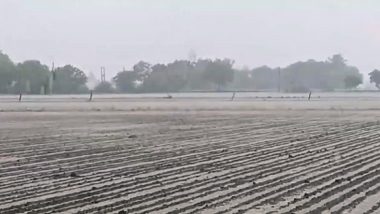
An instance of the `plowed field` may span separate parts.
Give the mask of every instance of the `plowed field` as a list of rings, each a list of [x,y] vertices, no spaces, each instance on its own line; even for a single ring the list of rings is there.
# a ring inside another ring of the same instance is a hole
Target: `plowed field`
[[[263,111],[141,111],[128,112],[123,111],[59,112],[0,112],[0,214],[29,213],[227,213],[380,213],[380,124],[378,111],[339,111],[335,110],[311,111],[274,110]]]

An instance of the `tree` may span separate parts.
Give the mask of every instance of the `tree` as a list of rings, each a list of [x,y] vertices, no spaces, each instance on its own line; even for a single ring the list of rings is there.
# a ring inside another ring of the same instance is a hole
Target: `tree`
[[[169,63],[166,68],[166,74],[168,81],[168,92],[177,92],[183,89],[187,86],[188,81],[188,77],[193,71],[193,66],[191,62],[186,60],[177,60],[172,63]]]
[[[320,62],[313,60],[309,60],[305,62],[297,62],[290,65],[282,69],[280,75],[281,87],[284,91],[291,92],[306,92],[311,89],[315,89],[330,90],[332,83],[332,79],[326,62]]]
[[[111,83],[106,81],[100,83],[95,87],[94,91],[98,93],[114,93],[114,89]]]
[[[87,79],[87,77],[85,73],[79,69],[71,65],[65,65],[64,67],[60,67],[55,70],[54,69],[54,73],[55,79],[54,77],[53,91],[54,93],[63,94],[67,94],[84,93],[88,92],[88,89],[86,85]]]
[[[145,92],[168,92],[168,88],[169,82],[167,72],[167,66],[162,64],[157,64],[153,66],[152,67],[152,72],[145,78],[143,83],[142,86],[142,91]]]
[[[11,88],[14,81],[15,81],[15,77],[16,67],[13,62],[12,62],[8,56],[9,55],[3,54],[0,50],[0,93],[6,93],[10,92],[10,88]]]
[[[335,66],[345,66],[347,61],[341,54],[336,54],[334,55],[328,59],[328,63],[330,63]]]
[[[205,69],[204,76],[205,79],[214,84],[217,86],[217,90],[221,90],[221,87],[225,86],[227,83],[232,82],[234,75],[234,71],[232,67],[234,62],[232,60],[228,59],[220,60],[221,59],[217,59],[213,61],[210,61],[207,65]]]
[[[370,73],[369,72],[370,79],[370,83],[375,83],[376,86],[379,90],[380,88],[380,71],[376,69],[375,70]]]
[[[277,69],[273,69],[267,66],[262,66],[251,70],[252,82],[253,86],[257,89],[262,89],[266,90],[271,89],[277,89],[279,85],[279,70]]]
[[[36,94],[47,92],[50,88],[50,77],[54,76],[53,93],[67,94],[87,92],[89,87],[100,93],[110,93],[114,90],[113,83],[118,91],[131,93],[142,92],[176,92],[190,90],[221,90],[227,88],[243,90],[249,89],[268,90],[279,90],[290,92],[305,92],[311,90],[318,90],[329,91],[337,89],[354,88],[362,83],[362,76],[357,68],[347,64],[347,60],[341,54],[336,54],[324,61],[318,61],[311,59],[307,61],[293,63],[284,68],[272,68],[264,66],[253,69],[248,68],[237,70],[233,69],[234,62],[229,59],[196,59],[195,54],[191,54],[190,60],[179,60],[166,64],[160,64],[152,65],[144,61],[140,61],[134,65],[132,71],[121,71],[113,78],[113,82],[99,83],[94,76],[88,79],[83,71],[70,65],[58,68],[52,74],[47,66],[36,60],[29,60],[16,65],[4,54],[0,52],[0,93],[12,93],[24,92]],[[380,71],[376,70],[369,74],[371,80],[380,90]]]
[[[335,89],[342,89],[346,88],[345,80],[347,76],[360,76],[359,70],[355,67],[347,65],[345,59],[340,55],[335,55],[326,61],[321,61],[309,60],[305,62],[297,62],[292,64],[281,70],[281,84],[285,91],[294,92],[302,92],[310,90],[316,90],[331,91]]]
[[[123,71],[118,73],[117,74],[113,79],[116,85],[116,89],[121,92],[125,92],[132,93],[137,91],[137,84],[140,79],[140,74],[134,71]]]
[[[204,78],[204,74],[206,70],[206,67],[211,63],[211,59],[199,59],[195,62],[191,62],[192,70],[187,76],[187,88],[191,90],[212,90],[213,88],[213,84],[208,80]]]
[[[133,66],[133,71],[137,73],[139,77],[138,79],[141,81],[143,81],[152,71],[151,65],[148,63],[144,61],[139,61],[138,63]]]
[[[141,89],[145,92],[177,92],[183,89],[187,86],[188,76],[192,71],[193,69],[192,63],[186,60],[177,60],[172,63],[166,64],[168,65],[158,64],[152,66],[152,72],[145,78]]]
[[[347,89],[351,89],[355,88],[359,85],[362,84],[362,76],[356,75],[348,75],[345,79],[344,78],[345,86]]]
[[[16,82],[14,90],[34,94],[40,94],[42,88],[45,94],[48,88],[48,84],[50,73],[48,66],[42,64],[36,60],[29,60],[22,63],[18,63],[17,67]]]
[[[251,77],[253,77],[249,68],[245,68],[241,70],[236,70],[234,73],[234,79],[231,86],[233,89],[242,90],[247,90],[254,89],[253,78]]]

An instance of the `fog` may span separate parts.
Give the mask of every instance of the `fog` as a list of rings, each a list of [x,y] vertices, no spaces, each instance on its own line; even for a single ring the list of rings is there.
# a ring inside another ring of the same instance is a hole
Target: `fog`
[[[28,213],[229,213],[380,213],[380,12],[380,0],[0,0],[0,214]]]
[[[87,73],[93,72],[97,75],[102,65],[106,67],[108,80],[124,67],[129,68],[140,60],[156,63],[166,63],[179,59],[187,59],[190,52],[194,51],[199,58],[231,58],[235,60],[234,67],[270,65],[272,67],[285,66],[296,61],[309,59],[324,60],[329,56],[340,53],[353,65],[357,66],[363,74],[380,67],[378,52],[380,45],[380,3],[375,0],[320,0],[316,1],[294,0],[273,0],[263,1],[241,0],[180,0],[122,0],[63,0],[59,1],[41,0],[1,0],[0,5],[0,49],[17,62],[29,59],[37,59],[50,66],[53,60],[57,65],[71,64],[76,65]]]

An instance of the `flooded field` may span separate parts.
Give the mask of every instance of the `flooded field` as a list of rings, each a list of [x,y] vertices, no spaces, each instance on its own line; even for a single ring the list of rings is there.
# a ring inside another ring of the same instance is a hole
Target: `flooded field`
[[[229,110],[239,111],[266,110],[380,110],[380,93],[374,92],[358,92],[312,93],[309,100],[309,93],[303,93],[294,94],[286,93],[260,92],[239,92],[235,94],[231,92],[225,92],[223,93],[194,93],[152,94],[94,94],[91,102],[89,102],[90,95],[23,95],[20,103],[18,95],[0,95],[0,111],[4,112],[43,111],[113,111],[170,111]]]
[[[86,96],[46,96],[26,97],[20,104],[10,96],[0,98],[0,214],[25,213],[221,213],[380,213],[380,96],[374,93],[364,94],[316,94],[312,101],[307,100],[308,94],[267,94],[237,95],[234,101],[230,100],[231,92],[216,96],[190,97],[173,95],[173,99],[163,99],[165,95],[143,96],[104,95],[94,98],[93,102],[86,102]]]

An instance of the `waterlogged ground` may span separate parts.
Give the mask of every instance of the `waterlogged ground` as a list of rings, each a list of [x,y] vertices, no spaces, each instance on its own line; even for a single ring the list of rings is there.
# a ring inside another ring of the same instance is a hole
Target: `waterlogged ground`
[[[325,101],[314,101],[315,108],[300,108],[309,103],[302,100],[286,100],[283,105],[290,105],[277,109],[254,110],[244,106],[255,106],[258,102],[248,100],[234,101],[219,99],[206,106],[206,100],[193,98],[189,100],[156,100],[149,97],[149,100],[117,101],[118,110],[105,108],[110,103],[103,101],[88,103],[84,102],[32,101],[21,103],[6,101],[0,102],[0,153],[0,213],[197,213],[380,213],[380,112],[373,108],[369,109],[362,103],[346,97],[345,102],[353,102],[356,106],[327,108],[332,103]],[[36,109],[24,112],[20,105],[33,105]],[[148,103],[154,103],[161,108],[142,108]],[[263,105],[272,105],[271,101],[259,101]],[[368,99],[371,105],[377,105],[376,100]],[[126,109],[129,104],[135,105],[134,109]],[[17,110],[7,108],[19,105]],[[183,103],[193,103],[185,108]],[[64,108],[59,108],[59,103],[64,104]]]
[[[221,110],[235,111],[274,110],[366,110],[380,110],[380,93],[375,92],[337,93],[312,93],[309,101],[309,93],[289,94],[290,93],[240,92],[235,94],[227,93],[179,93],[169,94],[173,98],[169,99],[167,94],[94,94],[92,102],[88,102],[90,95],[22,95],[22,102],[18,102],[20,96],[16,95],[0,95],[0,112],[8,112],[37,111],[41,112],[52,111],[56,112],[63,111],[150,111],[193,111],[206,110],[210,111]]]

